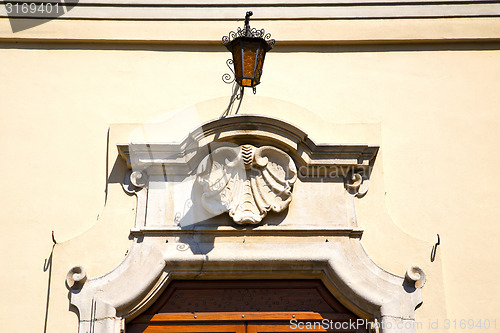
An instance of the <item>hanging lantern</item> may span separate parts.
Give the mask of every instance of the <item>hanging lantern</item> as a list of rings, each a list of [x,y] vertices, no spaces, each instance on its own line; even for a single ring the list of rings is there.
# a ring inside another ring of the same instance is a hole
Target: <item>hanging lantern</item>
[[[234,69],[233,73],[235,77],[231,81],[229,75],[223,76],[223,80],[228,83],[235,81],[242,87],[254,87],[260,83],[265,56],[266,53],[274,47],[275,43],[275,39],[270,39],[271,35],[265,33],[264,29],[258,30],[254,28],[250,28],[249,22],[250,16],[254,14],[250,10],[245,17],[245,26],[243,29],[239,28],[236,32],[232,31],[229,35],[222,38],[222,43],[232,54],[232,60],[228,59],[228,66],[234,63]]]

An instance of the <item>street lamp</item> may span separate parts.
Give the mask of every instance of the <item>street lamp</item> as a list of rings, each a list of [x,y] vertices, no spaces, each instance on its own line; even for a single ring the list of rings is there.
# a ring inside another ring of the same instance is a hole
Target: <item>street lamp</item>
[[[248,11],[245,17],[245,25],[243,29],[239,27],[236,32],[232,31],[226,36],[222,37],[222,43],[232,54],[232,59],[228,59],[226,63],[232,72],[233,76],[227,73],[223,75],[223,81],[227,83],[236,83],[228,108],[224,114],[227,115],[235,100],[239,99],[241,105],[241,100],[243,96],[243,87],[252,87],[254,94],[256,91],[256,86],[260,83],[265,56],[266,53],[273,48],[275,44],[275,40],[270,38],[271,34],[265,33],[264,29],[260,29],[250,28],[249,20],[253,13]],[[234,64],[234,70],[230,67]]]

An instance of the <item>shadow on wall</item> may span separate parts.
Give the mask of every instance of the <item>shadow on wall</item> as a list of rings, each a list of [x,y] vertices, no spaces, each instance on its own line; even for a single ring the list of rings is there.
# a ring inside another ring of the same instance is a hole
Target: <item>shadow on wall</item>
[[[213,234],[201,235],[197,235],[194,231],[196,227],[195,225],[188,225],[186,226],[181,226],[181,230],[193,230],[193,234],[183,235],[180,236],[178,242],[181,243],[177,246],[177,250],[182,251],[190,250],[193,254],[197,254],[205,255],[214,249],[214,245],[216,236]],[[221,214],[206,221],[202,221],[203,226],[212,225],[217,229],[221,226],[227,225],[231,225],[234,229],[243,231],[248,230],[256,229],[264,225],[278,225],[285,220],[289,210],[287,209],[280,213],[270,212],[266,218],[265,224],[251,225],[236,225],[228,214]],[[245,243],[245,238],[242,237],[242,242]]]
[[[440,244],[440,237],[438,233],[437,236],[437,241],[434,245],[431,251],[430,257],[430,261],[433,262],[434,262],[436,256],[437,248]]]
[[[13,3],[7,2],[5,6],[13,34],[15,33],[35,27],[49,22],[62,16],[74,8],[78,4],[79,0],[53,0],[49,2],[27,3],[29,2],[19,3]]]

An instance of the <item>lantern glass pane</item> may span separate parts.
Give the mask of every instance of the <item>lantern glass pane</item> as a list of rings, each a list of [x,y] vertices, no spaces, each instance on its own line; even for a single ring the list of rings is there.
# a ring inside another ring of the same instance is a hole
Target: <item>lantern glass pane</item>
[[[255,76],[255,63],[258,49],[259,45],[259,40],[244,40],[243,43],[244,55],[244,59],[243,63],[244,67],[243,71],[245,79],[242,80],[242,85],[247,87],[252,86]]]
[[[233,62],[234,60],[235,75],[237,82],[241,84],[241,79],[243,75],[242,72],[242,57],[241,59],[242,52],[241,54],[242,40],[236,41],[236,39],[232,46]]]
[[[266,50],[266,46],[264,41],[259,42],[261,43],[259,50],[259,54],[257,56],[257,63],[255,77],[257,84],[260,83],[260,79],[262,74],[263,66]]]

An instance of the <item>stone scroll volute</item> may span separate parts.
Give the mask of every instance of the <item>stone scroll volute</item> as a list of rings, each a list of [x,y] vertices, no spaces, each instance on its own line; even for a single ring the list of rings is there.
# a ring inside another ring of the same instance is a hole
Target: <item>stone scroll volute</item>
[[[291,157],[280,149],[270,146],[255,147],[251,145],[243,145],[235,147],[219,147],[202,160],[198,168],[198,176],[197,180],[204,190],[201,199],[203,207],[212,214],[217,215],[227,212],[236,224],[259,224],[269,211],[280,213],[285,210],[291,202],[293,186],[297,178],[297,169]]]

